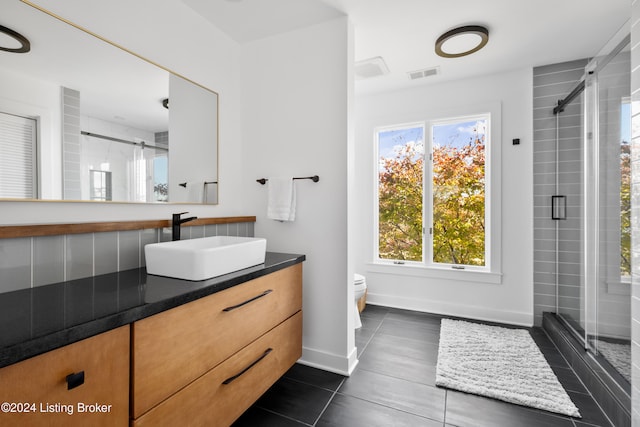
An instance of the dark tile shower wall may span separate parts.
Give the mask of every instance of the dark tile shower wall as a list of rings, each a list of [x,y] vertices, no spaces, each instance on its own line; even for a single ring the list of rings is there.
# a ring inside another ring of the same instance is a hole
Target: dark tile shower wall
[[[162,132],[156,132],[154,135],[155,139],[154,143],[156,145],[168,148],[169,136],[168,131],[164,131]]]
[[[63,170],[63,198],[67,200],[81,200],[80,148],[80,91],[62,87],[62,111],[63,161],[64,165]]]
[[[576,85],[582,76],[587,59],[533,68],[534,162],[533,166],[534,176],[534,324],[539,327],[542,323],[542,312],[547,311],[556,311],[556,242],[555,221],[551,219],[551,197],[556,191],[556,118],[552,111],[559,100],[564,98]],[[563,194],[567,196],[567,209],[574,213],[580,211],[581,199],[581,144],[580,136],[581,128],[580,105],[575,102],[565,108],[558,132],[560,147],[559,153],[560,171],[558,178],[563,187]],[[560,283],[565,284],[561,304],[569,309],[579,310],[579,249],[579,219],[570,219],[563,222],[558,244],[558,271]]]
[[[0,239],[0,293],[65,281],[137,268],[145,265],[144,248],[146,244],[171,240],[171,228],[137,230],[64,235]],[[219,235],[249,237],[254,237],[254,222],[243,222],[242,223],[216,224],[182,227],[182,239],[206,237]]]

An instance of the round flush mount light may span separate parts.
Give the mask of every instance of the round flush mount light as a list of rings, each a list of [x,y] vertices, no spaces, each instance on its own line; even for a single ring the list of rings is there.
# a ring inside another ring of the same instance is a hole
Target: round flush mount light
[[[15,53],[26,53],[30,51],[30,43],[28,39],[19,33],[4,26],[0,25],[0,51],[5,51]]]
[[[465,56],[476,52],[482,48],[487,44],[489,37],[489,32],[487,28],[482,26],[472,25],[474,26],[465,26],[453,29],[445,33],[438,38],[435,45],[435,51],[439,56],[447,58],[455,58]]]

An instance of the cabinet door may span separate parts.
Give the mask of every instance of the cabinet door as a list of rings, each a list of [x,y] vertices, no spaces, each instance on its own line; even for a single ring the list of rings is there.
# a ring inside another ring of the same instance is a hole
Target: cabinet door
[[[143,427],[178,426],[183,425],[209,427],[227,427],[259,398],[267,389],[291,367],[301,355],[302,347],[302,312],[299,312],[269,332],[250,344],[209,372],[151,410],[132,423],[133,427]]]
[[[130,341],[129,326],[127,325],[0,369],[0,402],[8,402],[0,413],[0,425],[15,426],[123,426],[128,425],[129,407],[129,345]]]
[[[302,264],[297,264],[142,320],[134,323],[132,327],[132,363],[132,417],[137,418],[159,403],[187,385],[301,309],[302,305]]]

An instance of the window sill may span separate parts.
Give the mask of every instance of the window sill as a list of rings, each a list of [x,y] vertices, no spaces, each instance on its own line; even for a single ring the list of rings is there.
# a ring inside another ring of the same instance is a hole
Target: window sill
[[[412,264],[405,264],[401,265],[379,262],[372,262],[367,263],[368,271],[374,273],[439,279],[495,284],[501,284],[502,280],[502,273],[474,270],[458,270],[450,268],[438,267],[427,267],[422,265]]]

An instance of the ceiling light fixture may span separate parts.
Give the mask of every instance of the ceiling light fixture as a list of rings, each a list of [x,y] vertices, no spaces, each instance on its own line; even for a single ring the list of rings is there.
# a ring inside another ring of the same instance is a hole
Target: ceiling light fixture
[[[475,25],[465,26],[453,29],[445,33],[438,38],[435,45],[435,51],[439,56],[447,58],[455,58],[465,56],[473,53],[481,49],[487,44],[489,37],[489,32],[486,27]]]
[[[30,51],[30,43],[28,39],[19,33],[4,26],[0,25],[0,40],[8,38],[5,35],[12,39],[11,42],[16,41],[19,43],[20,47],[7,47],[0,44],[0,50],[15,53],[26,53]]]

